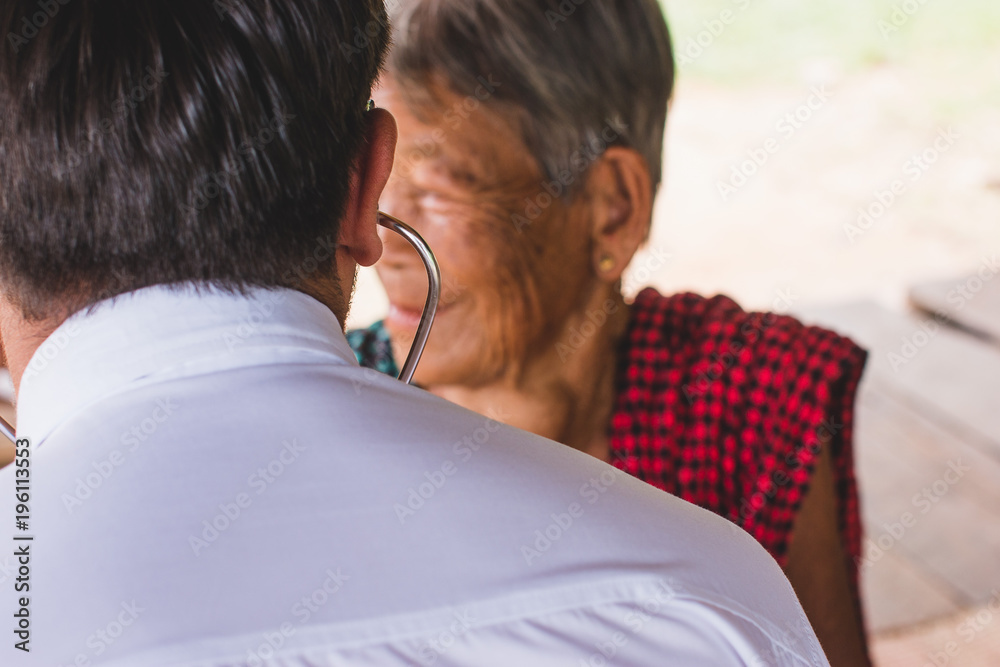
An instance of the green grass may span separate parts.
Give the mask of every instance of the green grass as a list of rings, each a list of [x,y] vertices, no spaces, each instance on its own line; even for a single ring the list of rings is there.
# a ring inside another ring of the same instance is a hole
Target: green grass
[[[731,10],[735,18],[692,63],[679,63],[681,76],[731,83],[739,82],[786,81],[800,76],[803,65],[820,60],[834,63],[847,73],[886,63],[925,66],[960,67],[977,65],[986,60],[1000,60],[1000,0],[926,0],[922,5],[916,0],[806,0],[663,0],[679,59],[692,38],[705,29],[704,22],[718,18],[723,10]],[[900,28],[886,37],[879,28],[880,19],[889,23],[894,8],[911,3],[920,7]],[[988,85],[996,86],[995,66],[990,68],[994,73]]]

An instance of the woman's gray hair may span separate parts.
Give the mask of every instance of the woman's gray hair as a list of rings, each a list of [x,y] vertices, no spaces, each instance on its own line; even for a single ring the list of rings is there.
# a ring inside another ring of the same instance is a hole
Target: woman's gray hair
[[[483,103],[511,116],[546,176],[567,186],[559,191],[568,193],[608,144],[634,148],[647,162],[654,190],[660,182],[663,138],[668,104],[674,81],[674,66],[669,31],[657,0],[388,0],[393,22],[393,43],[387,70],[412,104],[435,101],[426,97],[430,85],[442,77],[450,88],[465,98],[471,108]],[[451,109],[450,122],[461,122],[461,109]]]

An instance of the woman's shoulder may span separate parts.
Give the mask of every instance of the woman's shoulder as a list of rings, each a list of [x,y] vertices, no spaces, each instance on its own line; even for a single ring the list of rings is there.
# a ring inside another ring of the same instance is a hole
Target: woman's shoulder
[[[682,292],[669,295],[660,294],[657,290],[647,287],[636,296],[631,307],[631,328],[677,336],[694,335],[701,329],[713,323],[723,323],[729,320],[734,321],[746,314],[734,300],[724,295],[708,297],[689,292]]]
[[[628,471],[657,486],[732,519],[757,538],[780,561],[786,556],[793,523],[812,476],[820,443],[830,442],[844,545],[852,559],[861,552],[852,449],[854,403],[867,353],[851,340],[826,329],[806,325],[792,317],[772,312],[748,312],[726,296],[705,297],[689,293],[664,296],[649,288],[640,293],[632,306],[628,339],[622,351],[616,411],[612,418],[611,456]]]
[[[798,367],[805,371],[817,371],[828,378],[854,375],[864,364],[867,353],[850,339],[827,329],[804,324],[792,316],[766,311],[746,311],[724,294],[707,297],[692,293],[662,295],[651,287],[639,293],[632,304],[629,331],[625,344],[627,358],[671,360],[672,365],[683,364],[689,368],[705,365],[721,366],[728,370],[740,367],[744,372],[757,367]]]

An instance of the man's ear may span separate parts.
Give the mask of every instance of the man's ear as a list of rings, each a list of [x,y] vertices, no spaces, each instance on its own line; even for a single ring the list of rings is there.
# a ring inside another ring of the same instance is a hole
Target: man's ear
[[[592,266],[599,279],[617,283],[635,253],[647,237],[651,219],[653,195],[649,169],[641,155],[632,148],[614,146],[607,149],[600,159],[592,166],[586,182],[587,195],[585,199],[589,204],[592,223]]]
[[[382,244],[377,232],[377,215],[379,199],[386,185],[392,168],[397,137],[397,127],[394,117],[384,109],[375,108],[367,112],[367,125],[364,142],[356,162],[356,166],[350,181],[350,189],[345,213],[340,225],[339,242],[342,250],[354,259],[360,266],[372,266],[382,254]]]

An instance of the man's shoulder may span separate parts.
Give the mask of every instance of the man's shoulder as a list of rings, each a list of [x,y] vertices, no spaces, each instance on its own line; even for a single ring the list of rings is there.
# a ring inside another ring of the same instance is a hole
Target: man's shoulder
[[[449,429],[442,440],[450,445],[440,449],[442,460],[418,476],[404,506],[396,508],[402,524],[418,523],[439,512],[450,515],[446,522],[459,529],[470,518],[468,508],[479,508],[466,529],[485,531],[487,526],[503,526],[502,560],[511,571],[529,580],[541,574],[558,579],[571,571],[586,572],[580,579],[615,578],[629,571],[685,583],[697,591],[728,590],[733,600],[752,608],[759,598],[795,600],[790,586],[773,559],[745,531],[712,513],[658,489],[598,459],[563,445],[500,423],[501,416],[485,417],[420,393],[421,412],[435,422],[459,425],[460,436]],[[450,504],[435,505],[433,496],[441,492],[434,483],[455,488]]]
[[[771,646],[774,632],[800,611],[788,583],[772,559],[744,532],[719,517],[656,489],[588,455],[501,423],[502,415],[482,416],[375,372],[354,366],[295,366],[279,373],[250,370],[179,385],[164,383],[117,396],[55,432],[39,451],[38,466],[47,470],[37,489],[47,499],[35,510],[48,540],[74,555],[48,563],[52,583],[74,582],[81,568],[100,572],[94,587],[106,600],[75,599],[64,611],[70,617],[87,604],[109,614],[143,574],[137,563],[160,561],[163,553],[175,554],[165,575],[180,583],[170,590],[144,590],[150,605],[177,609],[209,583],[222,597],[253,594],[260,604],[230,611],[227,627],[276,627],[299,618],[284,589],[306,594],[330,571],[351,577],[336,593],[336,601],[307,614],[309,626],[344,627],[356,618],[418,617],[429,610],[467,605],[482,609],[509,596],[535,601],[521,623],[527,642],[541,619],[561,609],[589,609],[599,594],[628,582],[667,583],[677,600],[657,616],[665,631],[701,614],[712,632],[688,628],[695,638],[735,632],[754,645]],[[626,632],[625,613],[646,601],[644,588],[627,591],[587,627],[573,625],[576,612],[550,626],[553,638],[573,626],[571,643],[578,652],[595,632]],[[155,397],[172,396],[180,407],[174,416],[121,456],[119,437]],[[176,620],[179,638],[195,627],[222,631],[209,611]],[[166,513],[155,508],[181,478],[192,492]],[[281,591],[246,576],[247,572],[286,572]],[[268,414],[269,419],[230,419],[224,406],[239,404],[241,414]],[[113,551],[123,567],[112,571],[97,566]],[[647,642],[669,652],[670,641],[635,638],[634,645]],[[87,499],[64,506],[78,489]],[[77,619],[79,635],[86,639],[86,619]],[[280,443],[295,440],[294,452]],[[550,598],[556,589],[570,597]]]

